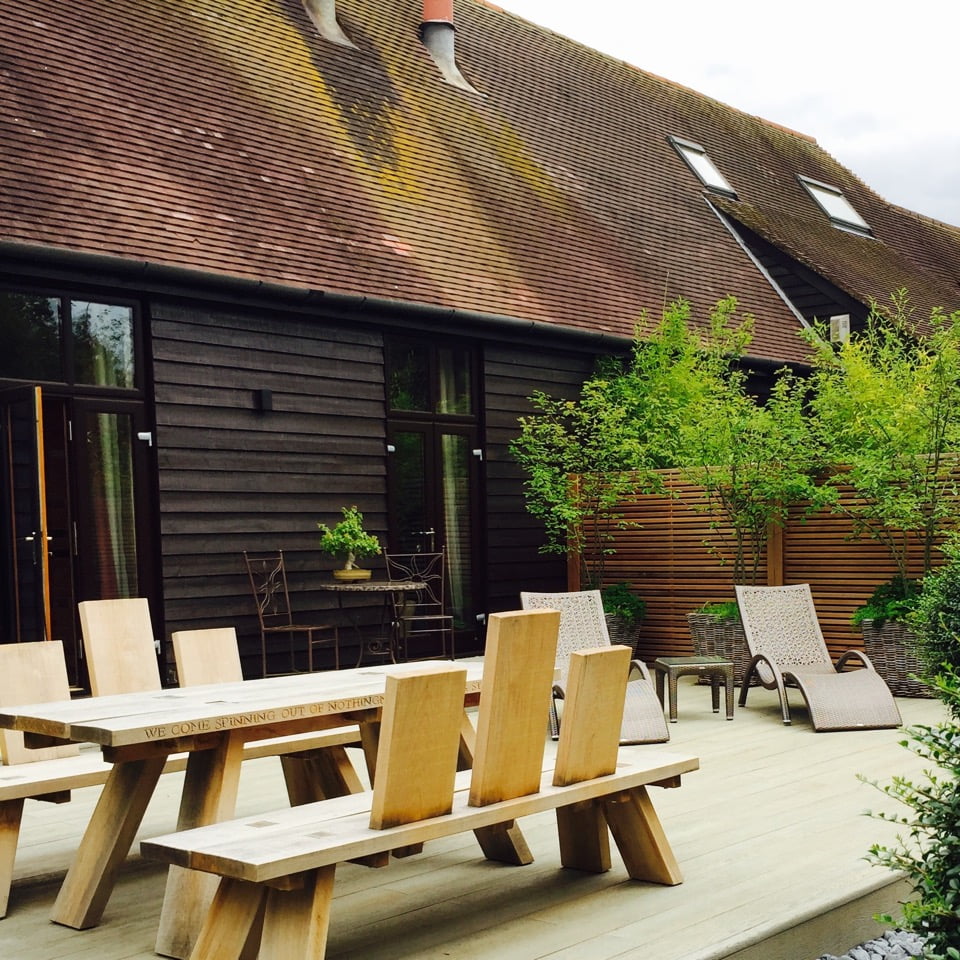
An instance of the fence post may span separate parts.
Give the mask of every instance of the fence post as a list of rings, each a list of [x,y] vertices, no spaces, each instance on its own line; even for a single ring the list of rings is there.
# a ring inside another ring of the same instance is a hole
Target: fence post
[[[768,525],[768,538],[766,547],[767,555],[766,586],[779,586],[784,584],[784,529],[782,525],[774,522]]]

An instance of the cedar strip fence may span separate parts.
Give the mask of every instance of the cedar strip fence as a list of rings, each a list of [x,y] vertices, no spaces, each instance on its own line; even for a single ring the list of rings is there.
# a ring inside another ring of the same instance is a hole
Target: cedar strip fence
[[[711,515],[703,511],[707,498],[702,488],[688,482],[677,471],[661,471],[672,495],[636,494],[617,507],[631,527],[613,531],[614,554],[606,557],[602,585],[626,582],[647,602],[647,613],[641,628],[637,655],[649,662],[659,656],[685,656],[693,653],[686,614],[706,603],[734,600],[732,569],[704,544],[708,540],[724,548],[723,528],[711,529]],[[804,519],[801,506],[792,510],[784,529],[775,529],[761,560],[759,582],[772,585],[810,583],[825,639],[834,658],[846,649],[863,647],[860,633],[849,623],[852,612],[865,602],[878,584],[887,580],[897,571],[884,547],[868,538],[852,539],[849,519],[825,510]],[[580,590],[578,561],[574,556],[568,566],[569,590]],[[910,558],[912,575],[919,575],[922,565],[918,546]]]

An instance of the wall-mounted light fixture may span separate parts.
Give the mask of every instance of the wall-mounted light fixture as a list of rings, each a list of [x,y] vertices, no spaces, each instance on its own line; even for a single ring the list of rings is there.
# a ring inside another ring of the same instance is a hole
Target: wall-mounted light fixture
[[[273,397],[272,390],[264,388],[253,389],[253,401],[254,409],[259,412],[268,412],[273,410]]]

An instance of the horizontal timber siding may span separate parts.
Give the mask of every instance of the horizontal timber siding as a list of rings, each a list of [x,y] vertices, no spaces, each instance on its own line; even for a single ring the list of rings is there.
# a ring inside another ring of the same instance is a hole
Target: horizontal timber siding
[[[335,563],[317,549],[317,520],[336,521],[342,506],[356,503],[364,514],[367,528],[385,542],[385,451],[382,349],[379,333],[271,314],[215,312],[155,303],[152,322],[163,578],[167,630],[236,625],[249,674],[256,671],[250,658],[259,653],[259,637],[241,551],[285,550],[294,611],[302,620],[328,620],[336,598],[316,588]],[[254,403],[254,390],[272,390],[272,411],[259,411]],[[379,616],[379,609],[367,609],[360,619]],[[341,642],[353,641],[349,631]]]
[[[728,528],[711,526],[711,518],[703,509],[706,501],[704,491],[673,471],[663,471],[670,495],[638,494],[626,499],[618,508],[629,527],[612,531],[614,553],[605,559],[603,584],[628,582],[647,603],[647,613],[640,632],[639,656],[649,662],[659,656],[692,654],[692,647],[686,614],[705,603],[733,600],[732,566],[724,562],[724,536]],[[852,539],[850,522],[843,516],[822,511],[806,518],[802,505],[791,509],[786,526],[761,559],[759,583],[810,583],[827,646],[834,656],[849,648],[862,648],[861,636],[849,622],[854,609],[863,604],[878,584],[887,580],[897,571],[884,547],[869,539]],[[923,566],[919,546],[913,544],[910,555],[912,573],[918,577]],[[578,588],[575,579],[568,588]],[[709,549],[712,543],[720,552]]]
[[[539,553],[545,538],[542,524],[527,512],[523,495],[524,472],[509,452],[509,444],[519,433],[518,417],[534,411],[528,399],[538,389],[554,397],[577,397],[583,382],[593,370],[594,356],[503,344],[485,347],[484,370],[486,433],[485,466],[487,508],[488,610],[494,612],[518,608],[520,590],[561,590],[566,582],[566,559],[562,556]]]

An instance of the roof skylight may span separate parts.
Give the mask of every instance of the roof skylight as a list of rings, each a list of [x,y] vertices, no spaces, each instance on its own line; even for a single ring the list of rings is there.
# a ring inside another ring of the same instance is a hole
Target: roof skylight
[[[827,184],[804,177],[799,175],[798,180],[835,226],[865,235],[871,235],[871,228],[855,209],[840,190]]]
[[[669,140],[685,162],[705,186],[714,191],[736,198],[735,191],[710,158],[705,149],[698,144],[670,136]]]

